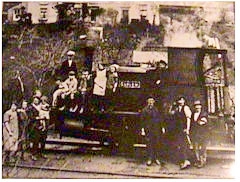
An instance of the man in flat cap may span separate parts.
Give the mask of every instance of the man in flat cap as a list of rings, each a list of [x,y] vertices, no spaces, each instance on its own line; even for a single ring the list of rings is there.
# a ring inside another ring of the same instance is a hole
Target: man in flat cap
[[[158,157],[159,157],[159,147],[161,132],[165,131],[163,129],[161,117],[159,110],[155,107],[155,100],[153,97],[149,97],[147,100],[147,106],[144,107],[141,114],[142,124],[142,135],[146,134],[147,146],[147,159],[148,157],[147,164],[148,166],[152,165],[153,160],[157,165],[161,165],[161,164]]]
[[[194,110],[191,119],[191,136],[193,144],[193,148],[195,153],[196,161],[195,166],[199,168],[204,167],[202,166],[206,165],[207,155],[206,149],[207,139],[207,121],[208,123],[207,117],[208,119],[207,113],[203,111],[201,102],[199,101],[201,100],[196,100],[194,103]]]
[[[60,74],[62,77],[64,81],[67,78],[70,71],[74,71],[76,76],[77,74],[77,66],[75,61],[73,61],[73,56],[74,58],[75,52],[70,50],[67,53],[67,60],[64,61],[61,66],[60,70]]]

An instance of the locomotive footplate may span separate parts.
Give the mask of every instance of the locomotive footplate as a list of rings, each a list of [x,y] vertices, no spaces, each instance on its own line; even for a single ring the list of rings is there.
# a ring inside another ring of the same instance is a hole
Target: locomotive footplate
[[[68,114],[65,115],[64,120],[59,129],[60,137],[65,136],[84,139],[91,141],[96,141],[100,142],[100,145],[108,145],[119,148],[121,150],[133,150],[134,144],[139,143],[143,143],[141,140],[141,136],[139,135],[140,127],[138,126],[140,113],[137,112],[113,111],[111,112],[95,112],[82,114],[77,117],[72,117]]]

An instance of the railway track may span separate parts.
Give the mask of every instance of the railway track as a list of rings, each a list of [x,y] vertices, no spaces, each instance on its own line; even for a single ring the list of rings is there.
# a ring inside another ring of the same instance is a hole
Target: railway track
[[[96,177],[97,178],[170,178],[172,177],[167,174],[156,175],[152,174],[135,174],[116,172],[103,172],[97,171],[81,170],[77,170],[69,169],[65,168],[66,164],[66,162],[61,168],[55,167],[45,166],[25,165],[6,165],[4,164],[3,166],[5,169],[18,171],[17,174],[19,175],[15,176],[14,175],[4,176],[3,174],[3,178],[13,178],[21,176],[21,171],[26,170],[28,171],[28,174],[31,174],[31,170],[32,171],[38,171],[38,176],[29,176],[27,177],[34,178],[40,178],[44,177],[51,178],[80,178],[85,177],[92,178]],[[44,176],[41,176],[40,172],[44,173]],[[53,175],[49,176],[45,173],[49,173]],[[34,175],[34,173],[32,173],[32,175]]]
[[[150,179],[156,178],[161,179],[159,178],[166,179],[164,178],[171,179],[183,179],[187,178],[190,179],[199,178],[199,174],[198,173],[190,172],[173,172],[149,173],[145,173],[143,172],[142,174],[138,173],[138,174],[133,173],[121,172],[109,172],[86,170],[79,170],[67,169],[66,167],[68,162],[66,161],[60,168],[58,167],[43,166],[31,165],[3,165],[3,169],[2,178],[40,178],[57,179],[62,178],[66,179],[97,178],[107,178],[111,179],[116,178],[121,178],[119,179],[126,178],[130,179],[137,178],[152,178]],[[201,176],[201,178],[216,179],[222,178],[218,175],[212,175],[205,174]],[[12,174],[4,172],[4,170],[9,170]]]

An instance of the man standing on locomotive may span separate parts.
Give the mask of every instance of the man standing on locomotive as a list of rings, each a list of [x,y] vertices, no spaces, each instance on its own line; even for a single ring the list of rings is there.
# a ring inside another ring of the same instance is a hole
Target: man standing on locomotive
[[[116,91],[118,84],[118,75],[117,70],[119,66],[116,64],[109,66],[109,71],[107,75],[106,96],[107,103],[108,109],[109,110],[114,110],[113,103],[113,97],[116,97]]]
[[[189,144],[189,134],[191,121],[191,117],[192,113],[189,106],[187,106],[185,102],[185,98],[181,97],[180,97],[177,102],[177,107],[175,111],[174,111],[175,129],[175,136],[176,142],[181,159],[180,160],[180,169],[184,169],[190,166],[190,161],[188,160]]]
[[[163,103],[165,99],[164,91],[163,91],[165,86],[166,87],[168,75],[167,68],[167,63],[165,61],[161,60],[158,63],[157,61],[156,68],[157,66],[156,70],[153,70],[153,81],[151,80],[152,83],[150,85],[151,89],[150,90],[150,94],[154,96],[159,101],[157,106],[160,111],[164,110],[163,105]]]
[[[80,93],[80,98],[81,96],[80,100],[81,104],[79,112],[80,114],[86,111],[88,102],[88,93],[90,85],[89,82],[92,75],[90,74],[89,74],[88,70],[83,70],[81,75],[78,89]]]
[[[154,80],[156,85],[160,87],[164,85],[165,85],[165,84],[167,77],[167,63],[165,61],[161,60],[157,63],[157,67],[155,71],[156,73]]]
[[[104,112],[105,110],[105,96],[107,80],[107,71],[105,67],[100,63],[98,63],[98,66],[96,70],[96,77],[94,79],[93,97],[95,107],[99,110],[98,111]]]
[[[147,100],[147,106],[144,107],[141,114],[142,124],[142,135],[144,135],[146,136],[147,144],[147,158],[148,156],[147,164],[149,167],[154,159],[157,165],[161,165],[161,164],[158,158],[159,156],[159,152],[160,132],[162,131],[164,132],[162,125],[162,121],[160,116],[160,112],[158,110],[155,106],[155,102],[154,98],[150,97]]]
[[[77,66],[75,61],[73,61],[73,56],[74,58],[75,52],[70,50],[67,53],[67,60],[64,61],[61,66],[60,70],[60,74],[62,78],[62,80],[68,79],[67,78],[70,71],[74,71],[77,76]]]

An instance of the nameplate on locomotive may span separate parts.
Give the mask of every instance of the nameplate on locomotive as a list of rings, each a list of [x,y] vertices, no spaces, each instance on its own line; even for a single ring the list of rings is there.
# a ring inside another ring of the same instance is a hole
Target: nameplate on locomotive
[[[119,81],[119,87],[122,88],[124,88],[137,89],[141,88],[141,82],[139,81],[125,80],[123,81]]]

